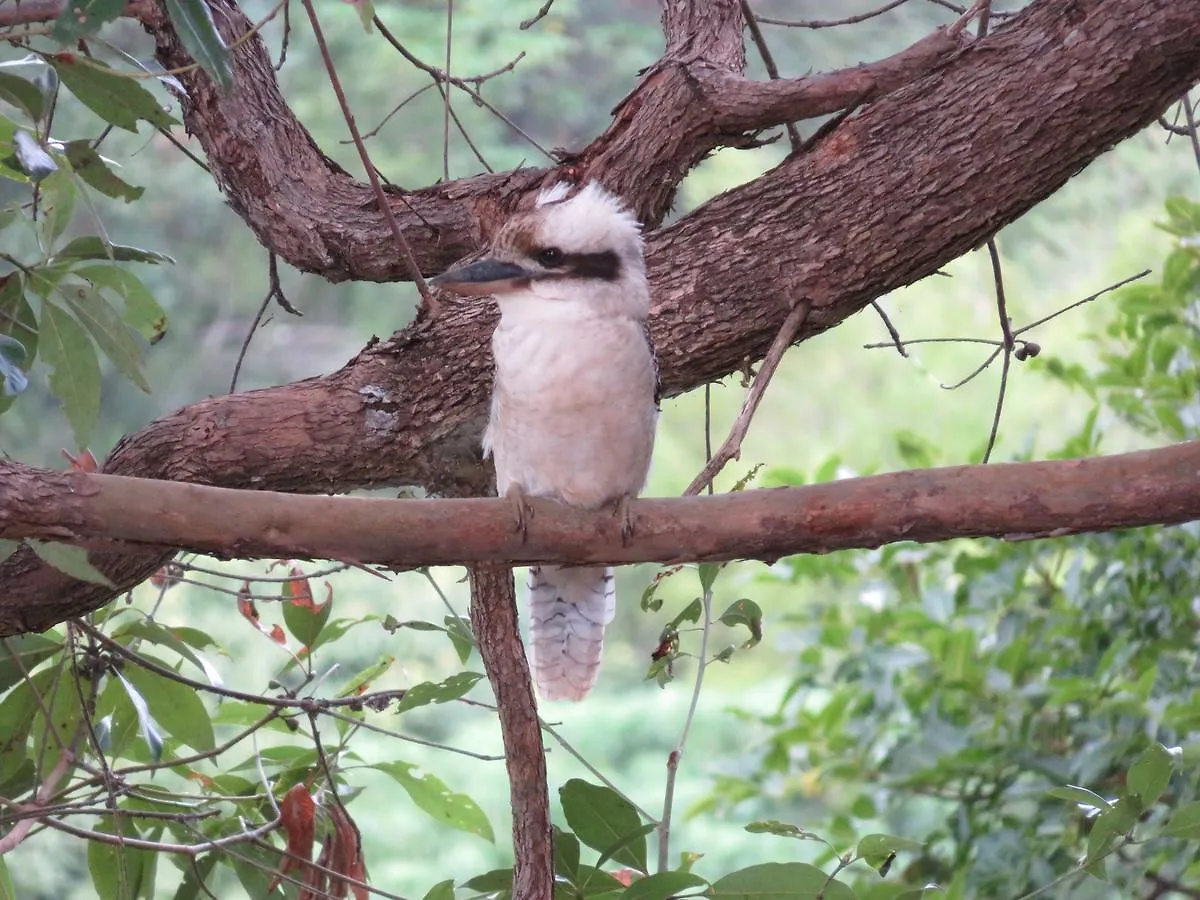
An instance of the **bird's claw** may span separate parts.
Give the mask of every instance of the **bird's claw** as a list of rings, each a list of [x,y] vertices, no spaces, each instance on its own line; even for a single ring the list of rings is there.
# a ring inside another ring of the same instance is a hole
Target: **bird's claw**
[[[635,528],[631,508],[631,496],[623,495],[616,501],[615,514],[620,522],[620,531],[622,546],[628,546],[635,532]]]
[[[513,507],[515,523],[514,530],[520,532],[523,543],[527,540],[528,525],[534,516],[534,512],[522,488],[516,484],[511,484],[505,493],[505,497]]]

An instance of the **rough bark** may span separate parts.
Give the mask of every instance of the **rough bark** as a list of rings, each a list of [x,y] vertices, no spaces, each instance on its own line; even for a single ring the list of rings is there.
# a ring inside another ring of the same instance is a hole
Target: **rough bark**
[[[923,60],[884,85],[894,87],[809,150],[649,236],[646,251],[655,307],[651,327],[668,395],[733,372],[763,354],[793,301],[806,296],[814,305],[800,339],[834,326],[884,292],[915,281],[975,246],[1053,192],[1103,151],[1144,126],[1200,77],[1200,14],[1185,0],[1040,0],[982,41]],[[338,373],[292,385],[204,401],[157,421],[118,444],[105,471],[228,486],[303,492],[340,491],[376,484],[417,483],[444,494],[481,493],[489,482],[476,450],[489,382],[491,310],[482,303],[459,303],[435,321],[421,321],[387,341],[370,346]],[[369,190],[329,163],[282,104],[263,48],[254,37],[237,50],[238,86],[228,98],[217,95],[202,75],[189,75],[186,123],[201,139],[222,189],[261,240],[293,265],[330,277],[384,280],[405,277]],[[610,128],[562,169],[603,181],[630,199],[650,227],[662,220],[677,182],[703,154],[798,113],[787,93],[802,95],[799,80],[763,87],[758,115],[751,109],[753,82],[737,82],[737,109],[731,111],[729,85],[741,77],[740,18],[728,2],[668,5],[668,52],[616,111]],[[479,245],[505,211],[556,172],[523,170],[407,192],[393,204],[423,271],[432,272]],[[5,590],[0,613],[8,622],[48,623],[101,605],[113,592],[71,582],[22,553],[0,568]],[[99,554],[98,564],[124,589],[161,564],[162,553]],[[183,54],[164,20],[148,19],[167,67],[178,66]],[[237,34],[240,12],[220,2],[218,20]]]
[[[513,897],[523,900],[550,900],[553,894],[554,866],[545,758],[533,686],[520,635],[512,569],[503,563],[474,566],[470,570],[471,596],[470,617],[486,672],[496,697],[501,726],[510,791],[514,850]]]

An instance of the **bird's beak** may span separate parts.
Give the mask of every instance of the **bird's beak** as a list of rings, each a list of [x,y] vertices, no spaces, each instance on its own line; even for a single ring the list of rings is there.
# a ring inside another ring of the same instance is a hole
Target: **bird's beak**
[[[517,264],[492,258],[485,258],[452,269],[430,280],[431,285],[465,296],[478,296],[507,292],[524,288],[537,273],[526,269]]]

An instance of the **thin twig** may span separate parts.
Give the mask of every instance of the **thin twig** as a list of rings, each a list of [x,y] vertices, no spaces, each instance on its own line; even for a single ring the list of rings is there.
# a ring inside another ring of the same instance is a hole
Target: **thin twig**
[[[894,0],[879,8],[863,13],[836,20],[785,20],[759,16],[759,21],[765,24],[787,27],[811,29],[823,29],[859,23],[884,14],[908,2],[908,0]]]
[[[425,311],[430,317],[435,317],[441,312],[441,305],[433,296],[424,278],[411,248],[402,231],[384,192],[374,165],[369,156],[355,122],[331,56],[313,4],[312,0],[302,0],[332,87],[375,195],[378,206],[388,223],[406,266],[409,275],[420,294]]]
[[[882,346],[894,346],[898,353],[903,357],[907,358],[908,354],[902,341],[899,333],[887,314],[878,301],[873,300],[871,303],[872,308],[876,311],[882,321],[892,340],[891,344]]]
[[[443,181],[450,182],[449,159],[449,150],[451,107],[451,95],[449,90],[441,90],[443,101]],[[447,0],[445,55],[445,71],[448,79],[451,72],[451,60],[453,40],[453,0]]]
[[[981,463],[986,464],[989,460],[995,445],[1007,387],[1007,383],[1014,346],[1014,338],[1011,321],[1007,313],[1001,263],[995,239],[988,239],[987,246],[994,277],[997,310],[1003,337],[1003,361],[996,405],[988,441]]]
[[[543,730],[553,738],[559,745],[601,783],[607,787],[627,802],[640,816],[648,821],[657,825],[659,821],[613,783],[608,777],[593,765],[543,718],[539,718],[539,722]]]
[[[1186,93],[1182,98],[1182,104],[1188,127],[1188,134],[1198,166],[1200,166],[1200,136],[1197,132],[1197,125],[1192,104],[1189,97]]]
[[[548,14],[555,0],[547,0],[534,16],[521,22],[519,26],[520,30],[527,30],[534,25]]]
[[[762,59],[770,80],[780,80],[780,74],[748,0],[740,0],[743,18]],[[797,152],[801,149],[802,141],[794,122],[788,121],[785,125],[793,151]]]
[[[549,159],[556,163],[558,159],[518,125],[484,98],[477,88],[470,87],[471,82],[476,84],[510,70],[525,56],[523,52],[506,66],[487,75],[468,78],[453,77],[433,66],[428,65],[413,54],[389,31],[377,14],[372,21],[385,39],[412,65],[431,76],[436,81],[453,85],[468,94],[474,102],[483,107],[506,124]]]
[[[679,764],[682,759],[687,740],[697,708],[708,661],[707,650],[711,626],[712,589],[711,585],[704,592],[702,599],[704,618],[699,655],[697,659],[697,670],[691,699],[679,740],[668,756],[663,813],[658,825],[658,872],[669,870],[669,848],[675,783]]]
[[[229,393],[235,393],[237,383],[243,363],[253,336],[260,325],[268,305],[273,297],[283,297],[279,279],[276,255],[272,251],[268,256],[269,272],[269,286],[247,332],[240,349],[232,375]],[[288,306],[285,299],[280,305]]]
[[[806,320],[811,308],[811,301],[805,299],[796,304],[783,323],[764,359],[728,437],[684,492],[684,497],[697,494],[710,483],[729,461],[739,457],[742,442],[748,430],[752,418],[786,350],[790,347]]]

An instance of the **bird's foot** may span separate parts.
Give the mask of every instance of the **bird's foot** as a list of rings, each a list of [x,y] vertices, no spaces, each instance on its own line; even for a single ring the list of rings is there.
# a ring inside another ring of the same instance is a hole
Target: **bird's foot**
[[[513,507],[515,523],[514,531],[519,531],[523,542],[527,540],[528,525],[534,515],[534,510],[530,505],[522,487],[514,482],[505,491],[505,498]]]
[[[620,530],[622,545],[627,547],[635,532],[634,521],[631,508],[632,495],[624,494],[616,500],[614,512],[620,523]]]

